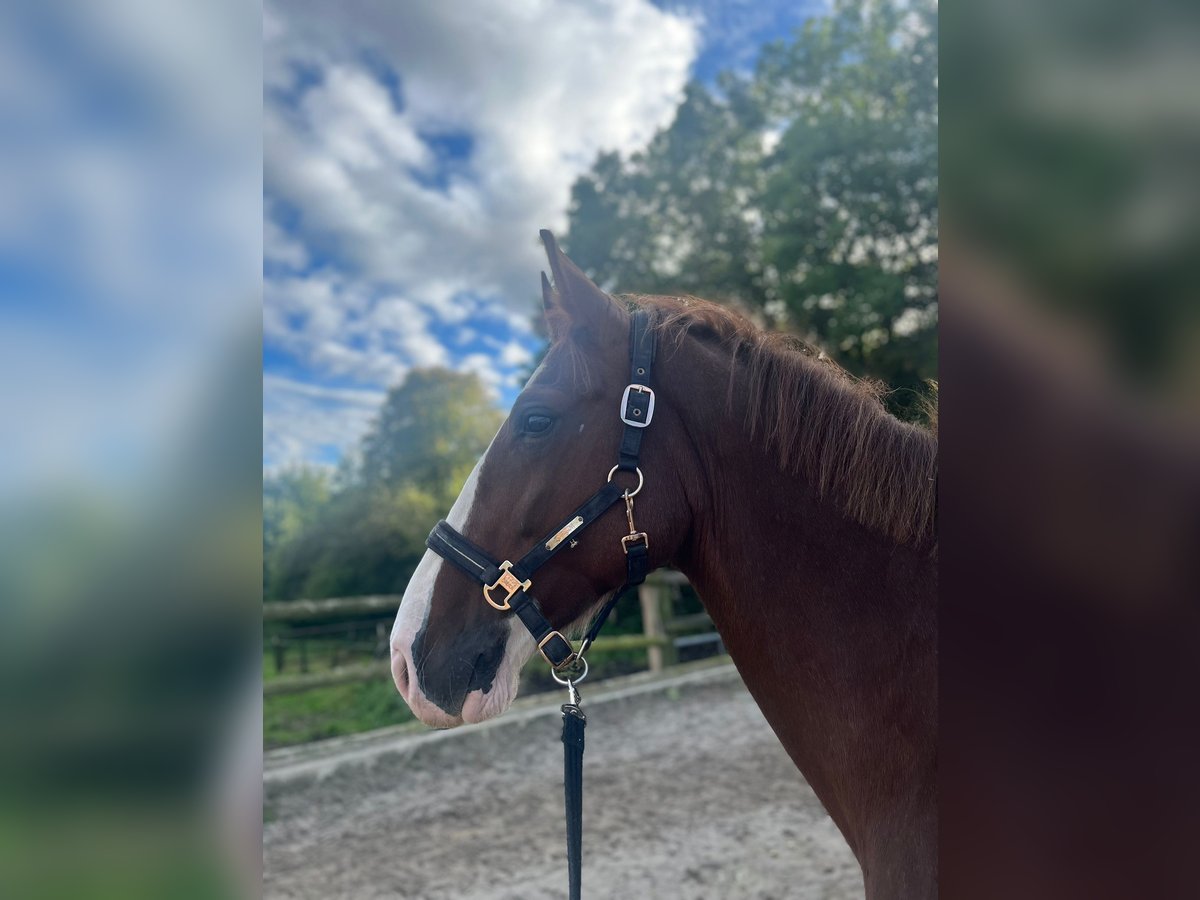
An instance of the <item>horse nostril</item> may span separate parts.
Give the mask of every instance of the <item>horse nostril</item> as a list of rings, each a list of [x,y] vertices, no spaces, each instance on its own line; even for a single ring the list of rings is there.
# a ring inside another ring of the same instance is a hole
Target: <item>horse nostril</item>
[[[392,648],[392,670],[393,678],[397,688],[401,695],[407,697],[407,693],[409,684],[409,674],[407,660],[405,654],[397,648]]]

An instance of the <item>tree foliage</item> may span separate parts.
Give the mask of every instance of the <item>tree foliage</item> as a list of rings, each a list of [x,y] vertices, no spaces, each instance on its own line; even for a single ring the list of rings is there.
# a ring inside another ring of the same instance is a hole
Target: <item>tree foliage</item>
[[[370,487],[360,484],[336,494],[316,523],[276,549],[270,561],[267,599],[284,600],[401,592],[423,553],[425,537],[443,509],[432,496],[412,486],[390,487]]]
[[[361,477],[366,484],[396,488],[402,485],[411,485],[436,497],[445,498],[447,489],[463,478],[486,448],[498,428],[502,418],[489,399],[483,385],[475,375],[438,369],[412,371],[403,383],[390,390],[381,410],[362,442]]]
[[[294,538],[305,529],[313,525],[330,497],[330,479],[325,471],[307,466],[299,466],[265,477],[263,484],[263,517],[264,549],[269,552],[273,548]]]
[[[573,187],[568,244],[572,257],[606,288],[617,291],[689,293],[745,307],[771,327],[790,330],[822,345],[851,371],[900,388],[915,388],[936,375],[937,244],[937,10],[929,0],[901,5],[887,0],[838,1],[830,15],[809,20],[791,41],[766,46],[753,77],[721,76],[714,90],[693,81],[671,125],[657,134],[646,149],[626,159],[607,153]],[[909,414],[919,405],[917,391],[899,391],[890,398],[894,409]]]
[[[352,463],[345,461],[334,477],[313,469],[290,470],[264,481],[265,597],[274,600],[401,592],[423,554],[425,536],[455,495],[502,420],[476,376],[435,369],[411,371],[405,381],[390,391]]]

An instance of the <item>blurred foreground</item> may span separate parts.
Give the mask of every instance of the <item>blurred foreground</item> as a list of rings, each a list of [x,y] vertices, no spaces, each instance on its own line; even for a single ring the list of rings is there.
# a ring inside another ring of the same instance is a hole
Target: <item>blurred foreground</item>
[[[261,703],[255,635],[261,574],[259,305],[261,260],[260,18],[253,6],[112,1],[92,4],[5,4],[0,21],[0,403],[7,425],[0,449],[0,896],[14,898],[201,898],[250,895],[257,890]]]
[[[946,10],[942,34],[941,522],[940,710],[941,888],[947,898],[1061,898],[1192,897],[1200,887],[1191,859],[1200,840],[1200,731],[1194,690],[1200,679],[1200,369],[1200,111],[1193,88],[1200,78],[1200,19],[1193,4],[1063,4],[987,0]]]

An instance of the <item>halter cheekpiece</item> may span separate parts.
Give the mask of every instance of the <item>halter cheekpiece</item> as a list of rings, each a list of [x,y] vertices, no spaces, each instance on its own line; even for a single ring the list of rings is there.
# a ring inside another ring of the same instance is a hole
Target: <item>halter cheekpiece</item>
[[[443,520],[434,527],[426,542],[429,548],[482,585],[483,600],[497,611],[513,612],[536,640],[538,651],[551,667],[555,680],[569,688],[569,702],[563,705],[564,778],[570,899],[579,900],[581,888],[582,808],[582,761],[586,720],[581,708],[577,684],[587,675],[586,653],[618,601],[630,590],[643,582],[649,571],[649,538],[634,523],[634,497],[643,489],[644,477],[638,466],[643,430],[653,422],[656,396],[649,383],[656,349],[648,311],[639,309],[632,312],[630,331],[630,381],[620,399],[619,416],[624,426],[616,465],[609,471],[605,484],[515,563],[506,559],[499,563]],[[565,546],[575,546],[576,536],[622,499],[630,532],[619,540],[626,560],[626,582],[615,591],[592,622],[578,650],[547,620],[537,599],[531,593],[534,573]],[[613,480],[621,473],[637,476],[636,487],[623,488]]]

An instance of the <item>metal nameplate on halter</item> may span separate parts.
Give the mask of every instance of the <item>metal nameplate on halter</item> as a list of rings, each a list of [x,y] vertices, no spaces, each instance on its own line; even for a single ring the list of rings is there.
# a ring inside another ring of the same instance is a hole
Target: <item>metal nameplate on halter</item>
[[[546,542],[545,546],[547,550],[553,550],[583,524],[583,516],[577,516],[568,522]]]
[[[645,385],[635,383],[627,385],[621,398],[620,413],[621,420],[626,424],[635,427],[643,428],[649,425],[653,417],[655,406],[655,395],[653,390]],[[648,402],[643,421],[641,407],[636,407],[629,412],[629,403],[632,392],[648,395]]]
[[[513,564],[507,560],[500,564],[501,573],[494,584],[484,586],[483,591],[486,601],[493,607],[504,612],[511,608],[510,601],[515,594],[522,590],[529,591],[531,587],[531,580],[519,581],[510,571]],[[492,598],[491,592],[500,588],[507,592],[503,600],[498,602]]]

